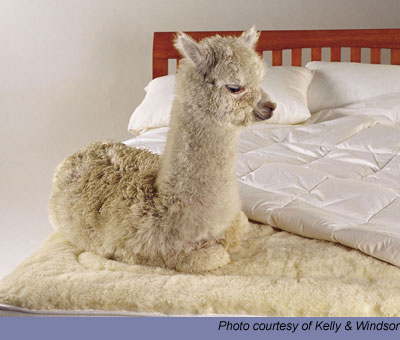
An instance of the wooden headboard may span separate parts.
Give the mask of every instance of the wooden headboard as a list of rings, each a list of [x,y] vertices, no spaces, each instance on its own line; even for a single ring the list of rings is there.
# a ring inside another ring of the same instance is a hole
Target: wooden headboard
[[[346,47],[350,48],[350,61],[355,62],[361,62],[361,48],[370,48],[370,63],[381,64],[381,49],[390,49],[390,63],[400,65],[400,29],[355,29],[353,30],[298,30],[276,31],[262,31],[256,49],[261,55],[265,51],[272,51],[272,65],[277,66],[282,65],[282,50],[291,50],[291,65],[296,66],[302,66],[302,49],[307,48],[311,48],[311,60],[316,61],[321,60],[322,48],[330,48],[330,61],[342,61],[341,48]],[[153,44],[153,79],[168,74],[168,59],[174,59],[179,60],[181,57],[173,46],[173,42],[176,32],[155,32]],[[218,34],[223,36],[228,35],[236,36],[240,35],[243,31],[211,31],[207,32],[185,32],[198,41],[206,37]]]

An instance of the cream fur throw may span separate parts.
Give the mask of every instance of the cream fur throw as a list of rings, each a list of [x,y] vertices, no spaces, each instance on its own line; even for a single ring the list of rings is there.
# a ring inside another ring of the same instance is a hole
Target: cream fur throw
[[[38,251],[20,265],[0,283],[0,303],[38,310],[82,310],[89,309],[113,311],[130,311],[142,313],[187,314],[235,314],[281,316],[400,316],[400,269],[351,249],[330,242],[308,239],[284,232],[276,232],[269,226],[252,224],[246,239],[232,254],[232,264],[203,275],[190,275],[160,268],[126,264],[109,260],[89,252],[80,252],[63,239],[61,234],[55,233],[49,237]]]

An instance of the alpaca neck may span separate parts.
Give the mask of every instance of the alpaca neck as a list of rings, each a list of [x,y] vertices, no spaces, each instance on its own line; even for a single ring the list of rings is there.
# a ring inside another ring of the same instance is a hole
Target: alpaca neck
[[[188,114],[195,109],[191,106],[175,101],[170,123],[170,130],[168,134],[166,149],[161,161],[161,165],[157,183],[160,196],[179,204],[180,207],[195,210],[198,204],[202,210],[207,209],[211,210],[221,208],[217,202],[224,204],[228,199],[235,201],[237,194],[237,186],[235,173],[237,142],[239,132],[237,128],[232,126],[222,126],[216,123],[204,114]]]

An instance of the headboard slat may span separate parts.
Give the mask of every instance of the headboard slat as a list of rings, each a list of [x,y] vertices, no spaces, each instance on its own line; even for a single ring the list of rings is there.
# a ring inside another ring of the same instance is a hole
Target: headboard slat
[[[380,64],[381,62],[381,49],[379,48],[371,48],[370,51],[370,63],[373,64]]]
[[[391,64],[396,65],[400,65],[400,48],[395,48],[397,49],[391,49]]]
[[[281,66],[282,64],[282,50],[273,50],[272,55],[272,65],[275,66]]]
[[[311,49],[311,60],[314,61],[321,61],[322,59],[322,48],[320,47],[316,47]]]
[[[300,48],[295,48],[297,49],[292,49],[291,56],[291,65],[294,66],[301,66],[302,64],[302,49]]]
[[[351,51],[350,60],[352,62],[361,62],[361,48],[359,47],[351,47]]]
[[[341,48],[339,47],[332,47],[331,50],[331,56],[330,61],[333,62],[340,62],[341,60]]]

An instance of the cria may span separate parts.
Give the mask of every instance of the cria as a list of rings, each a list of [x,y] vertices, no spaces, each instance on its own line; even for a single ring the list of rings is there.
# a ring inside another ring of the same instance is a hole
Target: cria
[[[145,150],[134,149],[117,142],[97,142],[69,157],[56,169],[49,209],[51,223],[73,244],[81,250],[94,252],[105,257],[129,263],[160,266],[187,272],[198,272],[215,269],[230,262],[229,248],[235,246],[247,228],[248,221],[242,212],[235,173],[237,144],[240,128],[255,121],[269,119],[275,106],[261,88],[264,72],[262,60],[254,50],[259,35],[254,28],[242,34],[239,38],[217,36],[204,39],[199,44],[183,33],[177,36],[175,45],[184,57],[180,63],[176,80],[176,95],[172,110],[165,154],[160,157]]]

